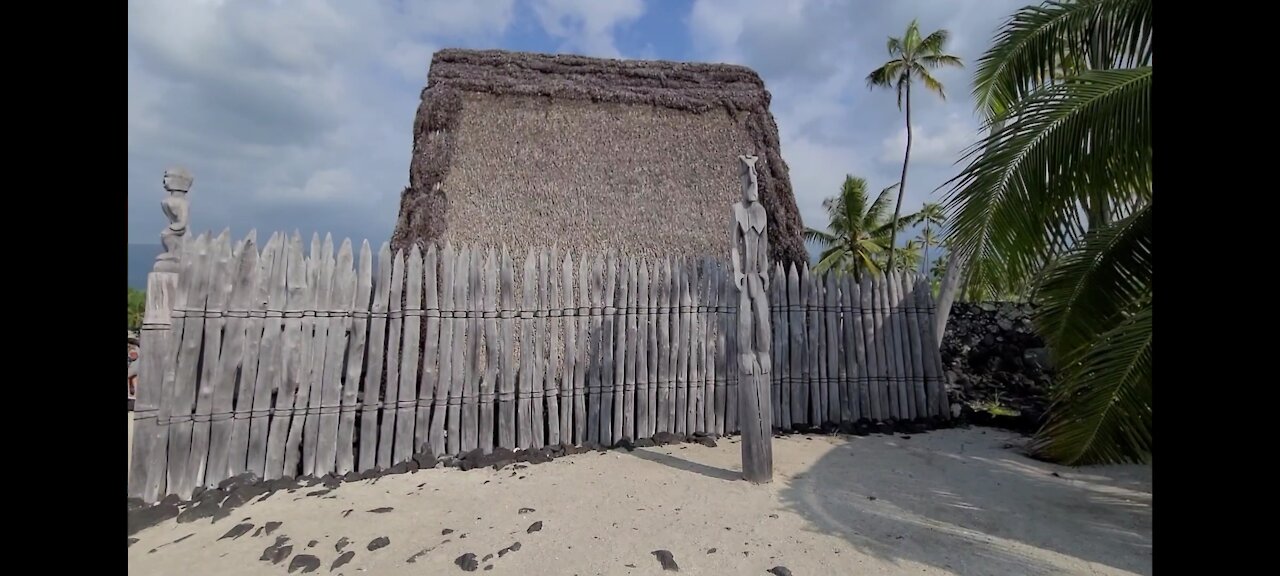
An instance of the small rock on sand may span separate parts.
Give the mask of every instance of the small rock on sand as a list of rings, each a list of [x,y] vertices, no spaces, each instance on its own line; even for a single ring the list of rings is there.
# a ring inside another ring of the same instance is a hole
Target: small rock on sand
[[[289,574],[299,570],[304,574],[312,572],[318,569],[320,565],[320,561],[316,556],[308,554],[301,554],[294,557],[290,563],[288,569]]]
[[[540,531],[543,527],[543,521],[536,521],[527,528],[526,533],[531,534]]]
[[[253,529],[254,525],[251,523],[241,523],[233,527],[218,539],[220,540],[229,538],[236,539]]]
[[[331,565],[330,572],[346,564],[351,561],[355,554],[355,551],[348,551],[341,554]]]
[[[777,576],[792,576],[792,572],[787,568],[783,566],[776,566],[766,571]]]
[[[347,552],[343,552],[341,556],[334,560],[332,564],[329,564],[329,571],[332,572],[341,567],[348,562],[351,562],[351,559],[356,557],[356,550],[347,550]]]
[[[373,539],[367,546],[367,550],[371,552],[382,548],[389,545],[390,541],[388,537],[384,536]]]
[[[464,571],[471,572],[477,570],[479,566],[476,557],[475,553],[466,553],[455,559],[455,564]]]
[[[665,571],[673,571],[678,572],[679,568],[671,552],[667,550],[655,550],[650,553],[655,556]]]

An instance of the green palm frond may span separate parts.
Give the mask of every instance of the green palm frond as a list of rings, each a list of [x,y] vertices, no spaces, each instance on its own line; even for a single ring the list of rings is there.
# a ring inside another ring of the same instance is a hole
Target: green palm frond
[[[994,131],[967,152],[968,166],[954,179],[945,204],[952,215],[949,242],[981,269],[983,260],[1002,260],[1002,277],[974,277],[982,288],[1025,284],[1057,249],[1074,245],[1088,227],[1080,208],[1087,202],[1087,191],[1107,186],[1109,195],[1123,200],[1150,194],[1151,170],[1151,66],[1125,70],[1093,70],[1058,84],[1043,87],[1016,106],[1018,120]]]
[[[830,233],[817,230],[810,228],[806,228],[803,232],[803,237],[806,242],[812,242],[819,245],[819,247],[826,248],[838,242],[838,238]]]
[[[1150,66],[1152,62],[1152,0],[1076,0],[1046,2],[1038,6],[1028,6],[1018,11],[998,34],[992,48],[979,59],[973,95],[978,107],[992,117],[1005,116],[1009,107],[1043,85],[1061,79],[1064,71],[1076,71],[1081,61],[1092,61],[1091,68],[1129,68]]]
[[[1063,362],[1068,364],[1072,354],[1096,341],[1101,333],[1118,323],[1121,318],[1129,314],[1151,293],[1153,272],[1152,207],[1150,203],[1139,211],[1111,225],[1089,233],[1078,249],[1063,257],[1045,271],[1035,292],[1038,331],[1057,353],[1064,355]]]
[[[1072,465],[1117,463],[1129,461],[1149,461],[1152,444],[1152,303],[1148,297],[1139,309],[1087,346],[1068,355],[1072,362],[1060,374],[1061,380],[1045,424],[1030,444],[1031,450],[1044,458]]]

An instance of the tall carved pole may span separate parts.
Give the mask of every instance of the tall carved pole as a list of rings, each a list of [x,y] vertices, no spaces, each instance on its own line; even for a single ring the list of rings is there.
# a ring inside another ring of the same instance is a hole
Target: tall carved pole
[[[739,423],[742,436],[742,463],[744,479],[754,483],[766,483],[772,481],[772,412],[770,399],[771,345],[771,332],[768,297],[768,254],[767,213],[758,198],[758,182],[755,156],[739,156],[743,201],[733,205],[733,224],[731,258],[734,270],[735,287],[739,293],[738,325]]]
[[[167,424],[162,426],[158,422],[168,420],[168,404],[163,400],[168,391],[163,389],[165,369],[171,367],[171,313],[176,295],[183,242],[188,228],[188,192],[194,180],[185,169],[176,168],[165,171],[163,184],[166,194],[160,205],[170,224],[160,233],[164,250],[156,259],[152,272],[148,274],[144,317],[140,332],[139,370],[134,413],[133,442],[129,470],[128,492],[129,498],[139,498],[146,502],[155,502],[164,494]]]

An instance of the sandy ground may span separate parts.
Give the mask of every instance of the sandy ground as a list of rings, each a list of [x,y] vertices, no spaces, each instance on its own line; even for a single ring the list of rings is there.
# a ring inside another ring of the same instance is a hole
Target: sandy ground
[[[235,509],[229,518],[179,524],[171,520],[139,532],[128,552],[131,575],[280,575],[299,554],[314,554],[320,565],[315,574],[462,574],[454,559],[474,552],[480,569],[491,574],[602,575],[663,574],[653,550],[670,550],[682,574],[764,575],[774,566],[787,566],[795,576],[847,574],[1151,574],[1151,468],[1135,466],[1069,469],[1029,460],[1010,447],[1022,441],[1017,435],[990,429],[955,429],[910,436],[830,437],[795,436],[774,440],[775,482],[757,487],[735,479],[740,468],[738,439],[722,440],[717,448],[687,445],[576,455],[541,465],[500,471],[437,469],[346,484],[324,495],[306,496],[322,487],[278,493]],[[293,554],[276,566],[258,559],[279,536],[287,536]],[[330,571],[343,537],[354,554],[349,563]],[[220,538],[240,522],[253,524],[253,530],[236,538]],[[269,521],[282,523],[271,536],[253,534]],[[385,535],[390,544],[370,552],[370,542]],[[496,553],[518,541],[520,548],[500,556]],[[537,521],[540,531],[526,532]]]

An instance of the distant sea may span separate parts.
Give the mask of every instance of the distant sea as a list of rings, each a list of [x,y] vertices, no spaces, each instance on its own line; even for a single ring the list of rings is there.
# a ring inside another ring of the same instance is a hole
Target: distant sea
[[[158,244],[128,244],[128,287],[140,290],[145,290],[147,282],[147,275],[152,269],[156,256],[162,252],[162,246]]]

